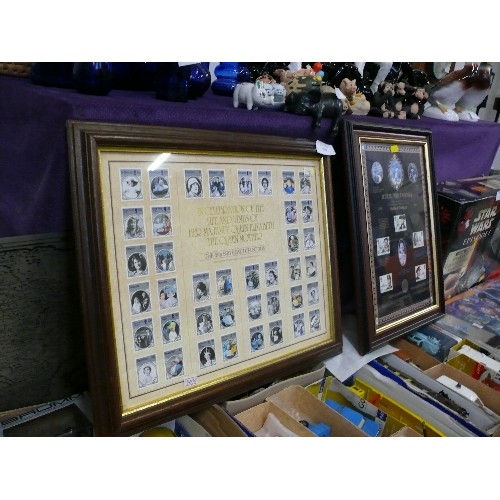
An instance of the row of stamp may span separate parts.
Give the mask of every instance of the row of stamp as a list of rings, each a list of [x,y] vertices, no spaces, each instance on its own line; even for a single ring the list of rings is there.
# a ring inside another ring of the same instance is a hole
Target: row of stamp
[[[185,199],[202,198],[223,198],[228,196],[228,182],[232,193],[236,191],[239,196],[247,197],[256,195],[263,196],[271,196],[281,192],[285,195],[303,194],[308,195],[312,193],[312,172],[309,168],[298,172],[291,170],[283,170],[275,186],[273,172],[269,170],[250,169],[240,170],[230,175],[223,169],[205,171],[201,169],[183,169],[183,187]],[[123,201],[138,200],[143,200],[148,192],[150,200],[165,199],[176,196],[176,190],[171,188],[174,184],[170,179],[170,175],[175,173],[167,169],[149,170],[147,179],[143,179],[143,171],[139,168],[120,169],[121,197]],[[230,184],[234,184],[234,188]]]
[[[221,297],[232,295],[234,286],[233,281],[233,268],[226,268],[215,271],[215,277],[216,283],[215,287],[216,293],[212,294],[211,276],[210,272],[197,273],[192,275],[193,291],[193,300],[197,302],[211,299],[214,295]],[[264,264],[253,264],[244,266],[244,288],[248,291],[259,290],[264,283],[266,287],[278,286],[280,282],[280,273],[277,261],[271,261]],[[317,274],[317,258],[316,254],[289,257],[287,274],[290,281],[315,278]],[[128,278],[148,276],[150,268],[148,261],[146,244],[126,248],[127,272]],[[176,273],[176,262],[174,256],[173,242],[154,245],[155,261],[155,273]],[[261,270],[263,266],[264,279],[261,278]]]
[[[400,159],[394,153],[389,161],[386,169],[386,173],[384,172],[384,168],[380,162],[376,161],[372,163],[370,171],[372,179],[375,184],[381,184],[384,180],[385,175],[387,175],[388,180],[393,189],[397,191],[403,186],[406,181],[412,184],[416,183],[419,178],[419,170],[416,164],[412,162],[409,163],[406,168],[406,178],[405,175],[405,170]]]
[[[125,253],[127,272],[127,276],[131,278],[150,274],[151,267],[148,261],[147,253],[148,245],[126,246]],[[166,242],[162,243],[154,244],[153,249],[155,262],[154,267],[156,273],[164,273],[175,272],[177,268],[174,247],[174,242]],[[298,230],[288,230],[286,234],[288,253],[293,254],[301,253],[302,247],[299,238],[299,234]],[[303,234],[303,251],[309,252],[316,250],[316,240],[313,228],[305,228]],[[265,263],[267,286],[271,286],[278,283],[278,276],[276,264],[273,270],[269,267],[272,263]],[[257,266],[248,266],[251,268],[246,274],[251,275],[252,279],[247,279],[247,285],[255,288],[260,282]],[[316,271],[316,255],[306,255],[307,271],[310,276],[314,275]],[[290,262],[300,261],[300,256],[290,260]]]
[[[424,232],[421,230],[410,233],[412,234],[409,237],[403,236],[398,239],[397,245],[398,255],[402,266],[405,262],[409,244],[412,248],[422,248],[425,244]],[[376,239],[377,256],[391,255],[391,238],[387,236]]]
[[[394,289],[394,282],[392,273],[388,273],[383,275],[379,276],[379,285],[380,293],[383,293],[391,291]],[[420,264],[415,266],[414,267],[414,276],[415,282],[419,282],[427,280],[427,268],[426,264]],[[401,283],[401,288],[404,293],[408,292],[409,285],[409,281],[405,278]]]
[[[239,340],[235,331],[221,336],[220,345],[217,349],[219,342],[212,338],[197,342],[198,368],[202,370],[216,366],[222,359],[222,363],[234,361],[239,362]],[[248,352],[261,354],[268,349],[274,349],[286,346],[286,340],[283,330],[282,320],[277,320],[269,323],[267,327],[260,325],[249,328],[245,348]],[[321,323],[319,310],[309,311],[308,317],[303,313],[293,316],[293,336],[295,340],[305,337],[309,334],[315,334],[321,330]],[[157,355],[152,354],[136,360],[138,387],[141,388],[159,383]],[[183,347],[179,346],[168,350],[163,353],[165,379],[169,380],[176,379],[184,374],[184,360]],[[143,345],[149,343],[151,348],[154,343],[154,336],[151,328],[144,326],[137,329],[135,342]],[[173,320],[165,324],[167,332],[163,332],[164,340],[166,335],[170,338],[176,329],[176,325]]]
[[[280,289],[267,292],[263,300],[264,294],[257,294],[246,297],[246,301],[241,300],[240,304],[246,304],[240,306],[246,313],[246,320],[251,322],[261,319],[267,310],[269,317],[282,314],[284,306],[286,311],[300,309],[306,306],[314,306],[320,302],[321,294],[317,281],[302,285],[291,286],[283,304]],[[132,315],[136,315],[150,312],[152,309],[148,283],[143,283],[132,293],[130,302]],[[194,319],[196,323],[196,334],[201,335],[212,332],[214,327],[212,303],[194,308]],[[213,306],[218,308],[221,329],[237,326],[235,300],[228,300]],[[162,310],[178,308],[179,304],[175,283],[169,283],[159,290],[159,308]],[[241,314],[239,322],[244,318]],[[262,304],[265,299],[266,303]]]
[[[123,233],[125,239],[135,239],[144,238],[149,234],[145,220],[144,207],[138,207],[136,208],[126,208],[122,209]],[[299,207],[296,200],[291,200],[283,202],[283,219],[286,224],[297,224],[301,221],[305,224],[311,224],[315,222],[315,217],[313,203],[309,198],[308,200],[302,200]],[[157,237],[174,236],[174,228],[172,210],[171,206],[153,206],[151,209],[151,233],[153,237]],[[232,234],[228,231],[221,232],[228,237]]]
[[[216,281],[215,290],[212,286],[210,278],[213,273],[207,272],[192,274],[192,298],[194,303],[209,301],[215,298],[224,298],[234,294],[233,268],[219,269],[215,273]],[[266,288],[277,288],[280,284],[279,266],[275,260],[264,264],[265,274],[265,281],[261,281],[260,264],[256,264],[244,266],[244,282],[241,278],[241,288],[250,293],[263,288],[264,282]],[[289,258],[288,278],[291,283],[305,280],[314,280],[317,276],[317,255],[306,256],[304,260],[299,257]],[[137,314],[151,310],[151,294],[149,282],[129,284],[129,294],[132,314]],[[179,303],[179,288],[176,277],[158,280],[157,285],[159,305],[161,309],[176,307]],[[146,258],[143,253],[136,252],[130,257],[141,261]],[[305,270],[303,270],[303,262],[305,262]]]

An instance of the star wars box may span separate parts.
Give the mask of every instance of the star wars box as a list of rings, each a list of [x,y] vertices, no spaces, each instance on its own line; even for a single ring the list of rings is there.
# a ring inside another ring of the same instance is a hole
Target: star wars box
[[[450,298],[469,289],[473,286],[485,280],[497,276],[500,272],[500,234],[498,230],[500,215],[500,175],[443,182],[437,184],[438,202],[439,206],[444,286],[446,299]]]

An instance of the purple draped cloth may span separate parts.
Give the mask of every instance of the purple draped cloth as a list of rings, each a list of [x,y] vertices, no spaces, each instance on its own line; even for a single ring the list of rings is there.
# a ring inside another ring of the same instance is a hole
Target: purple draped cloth
[[[312,117],[293,115],[282,111],[261,109],[254,111],[233,107],[231,97],[217,96],[209,90],[202,98],[183,103],[156,100],[153,92],[126,91],[114,90],[106,97],[79,94],[75,90],[44,87],[32,84],[29,79],[9,76],[0,76],[0,211],[0,237],[72,231],[72,224],[66,123],[67,119],[122,123],[171,126],[297,137],[330,142],[328,131],[330,120],[325,118],[320,129],[312,130]],[[483,121],[475,123],[458,122],[454,123],[428,118],[419,120],[405,120],[401,125],[431,129],[433,136],[436,181],[478,176],[488,174],[500,142],[500,124]],[[369,117],[352,117],[352,119],[394,124],[394,120]]]

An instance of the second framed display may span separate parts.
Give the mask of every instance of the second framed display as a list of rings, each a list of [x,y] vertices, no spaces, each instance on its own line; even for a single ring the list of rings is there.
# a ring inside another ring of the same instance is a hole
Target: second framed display
[[[169,128],[69,122],[73,196],[92,394],[94,403],[96,430],[99,435],[125,435],[236,395],[340,352],[341,343],[332,186],[329,159],[316,153],[312,142],[250,135]]]
[[[432,153],[432,139],[430,131],[400,127],[384,126],[346,120],[343,129],[343,141],[345,164],[351,198],[351,238],[355,251],[354,273],[356,284],[357,310],[360,350],[367,352],[395,338],[436,319],[444,313],[444,305],[439,233]]]

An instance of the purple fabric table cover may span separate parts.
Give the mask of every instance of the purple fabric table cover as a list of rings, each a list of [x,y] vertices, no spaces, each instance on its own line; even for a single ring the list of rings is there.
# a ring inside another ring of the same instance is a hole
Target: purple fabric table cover
[[[233,109],[231,97],[217,96],[209,90],[202,98],[183,103],[156,100],[152,92],[113,91],[106,97],[80,94],[73,90],[36,86],[24,77],[0,76],[0,212],[0,237],[72,231],[72,223],[66,124],[67,119],[107,122],[182,127],[277,135],[330,142],[328,132],[330,120],[325,118],[320,130],[313,130],[311,117],[294,115],[274,110],[249,111],[244,108]],[[488,174],[500,142],[500,124],[483,121],[475,123],[458,122],[454,123],[428,118],[419,120],[405,120],[401,125],[429,129],[433,132],[435,174],[437,181],[484,175]],[[394,124],[394,120],[369,117],[350,117],[355,120]]]

